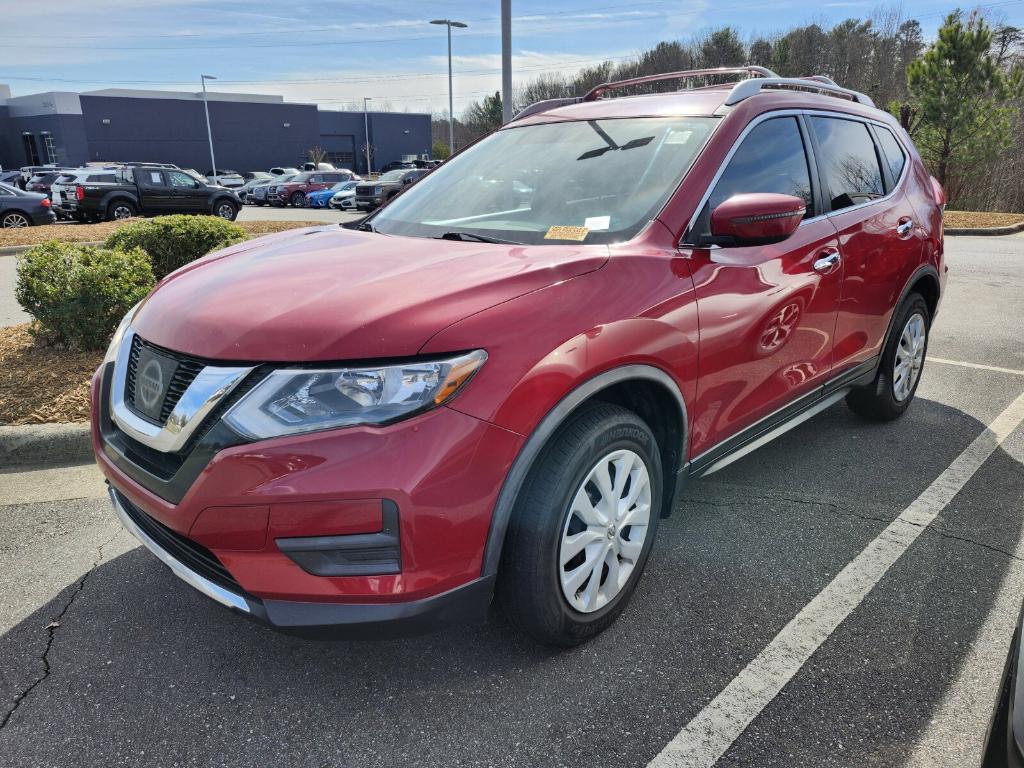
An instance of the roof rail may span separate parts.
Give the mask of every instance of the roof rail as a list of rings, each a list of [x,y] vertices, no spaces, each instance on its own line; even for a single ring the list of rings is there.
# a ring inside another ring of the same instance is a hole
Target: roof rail
[[[846,99],[870,107],[875,107],[873,100],[865,94],[840,87],[829,78],[821,75],[804,78],[763,77],[743,80],[735,85],[724,102],[725,107],[734,105],[765,90],[792,90],[815,93]]]
[[[516,114],[509,122],[513,122],[534,114],[567,105],[578,103],[582,100],[579,96],[549,99],[535,102],[526,107]]]
[[[601,84],[592,89],[582,98],[583,102],[593,101],[607,91],[635,85],[667,80],[731,74],[741,74],[756,78],[773,78],[778,79],[778,75],[766,67],[752,66],[711,68],[681,71],[644,76]]]

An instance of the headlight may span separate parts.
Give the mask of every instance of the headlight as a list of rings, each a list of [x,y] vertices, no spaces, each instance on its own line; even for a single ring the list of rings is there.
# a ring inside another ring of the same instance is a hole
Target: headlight
[[[378,195],[382,193],[382,187],[380,186],[375,186],[373,189],[374,194]]]
[[[258,384],[226,413],[225,420],[234,430],[250,438],[257,439],[349,426],[386,424],[442,404],[456,394],[487,360],[486,351],[477,350],[467,354],[444,360],[379,367],[327,369],[283,369],[274,371]]]
[[[121,343],[142,301],[140,301],[127,312],[120,322],[111,339],[103,361],[104,365],[115,360]]]

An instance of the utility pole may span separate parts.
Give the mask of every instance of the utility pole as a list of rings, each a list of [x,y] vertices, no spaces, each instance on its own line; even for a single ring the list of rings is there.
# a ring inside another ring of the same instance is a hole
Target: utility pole
[[[201,78],[204,108],[205,113],[211,161],[212,174],[216,183],[217,170],[214,153],[210,120],[206,88],[205,84],[206,80],[216,80],[217,78],[210,75],[202,74]]]
[[[367,105],[368,101],[372,100],[372,97],[364,97],[364,122],[365,144],[365,151],[367,167],[367,177],[372,173],[370,145],[370,137],[368,127],[368,112]]]
[[[452,61],[452,28],[465,28],[469,25],[461,22],[448,19],[438,19],[430,21],[431,24],[440,25],[445,25],[447,29],[448,55],[448,73],[449,95],[449,145],[450,153],[454,154],[455,149],[454,136],[453,90]]]
[[[501,26],[502,48],[502,123],[509,123],[513,117],[512,110],[512,82],[511,59],[511,0],[501,0]]]

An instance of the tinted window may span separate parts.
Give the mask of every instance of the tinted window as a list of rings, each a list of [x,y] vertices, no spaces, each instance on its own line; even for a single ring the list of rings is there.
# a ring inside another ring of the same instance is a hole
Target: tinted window
[[[133,172],[138,179],[141,185],[149,187],[161,187],[166,186],[164,179],[164,175],[160,170],[138,169]]]
[[[195,188],[199,185],[197,181],[187,174],[179,171],[172,171],[168,173],[172,187]]]
[[[87,177],[87,182],[91,183],[110,182],[114,182],[114,176],[111,174],[94,174]]]
[[[831,210],[837,210],[868,201],[884,194],[881,172],[874,143],[866,125],[860,122],[836,118],[812,117],[810,121],[820,148],[820,157],[817,157],[825,186],[826,198],[831,201]]]
[[[876,132],[894,183],[898,181],[904,167],[906,158],[902,147],[897,140],[889,130],[881,127],[876,127]]]
[[[801,134],[795,117],[770,119],[758,125],[748,134],[730,160],[694,227],[694,234],[709,234],[710,213],[718,205],[734,195],[749,193],[775,193],[791,195],[804,200],[808,217],[815,215],[809,167]]]

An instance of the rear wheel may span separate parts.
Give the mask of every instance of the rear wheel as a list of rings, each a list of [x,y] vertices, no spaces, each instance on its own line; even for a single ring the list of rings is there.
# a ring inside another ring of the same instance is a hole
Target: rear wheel
[[[238,213],[238,207],[233,202],[226,200],[216,202],[214,209],[214,213],[219,217],[228,221],[234,221]]]
[[[632,412],[615,405],[598,403],[582,408],[555,436],[539,457],[516,502],[505,543],[497,587],[498,599],[512,623],[540,642],[567,647],[583,643],[611,625],[626,606],[636,586],[652,546],[658,522],[663,484],[661,464],[655,438],[646,424]]]
[[[0,225],[3,228],[21,228],[31,226],[32,222],[27,215],[19,211],[9,211],[0,216]]]
[[[306,196],[300,191],[296,191],[289,197],[289,202],[293,207],[300,208],[304,206],[306,200]]]
[[[118,200],[109,204],[107,210],[107,221],[124,220],[135,216],[137,212],[135,207],[131,202],[124,200]]]
[[[875,382],[870,386],[852,391],[847,397],[848,406],[861,417],[877,421],[892,420],[902,415],[913,400],[925,362],[930,324],[930,313],[926,302],[920,294],[910,293],[896,310],[893,331],[884,348]]]

